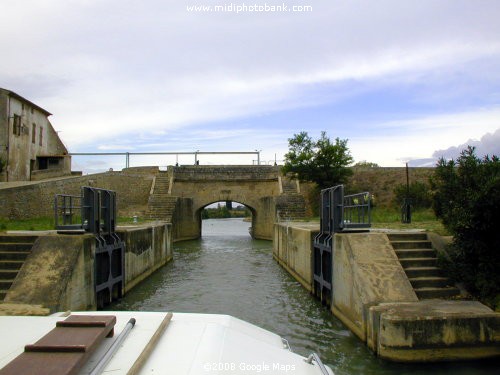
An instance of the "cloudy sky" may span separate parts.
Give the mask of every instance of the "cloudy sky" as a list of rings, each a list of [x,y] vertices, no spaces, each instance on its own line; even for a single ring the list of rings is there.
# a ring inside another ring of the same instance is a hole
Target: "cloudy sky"
[[[347,139],[354,160],[375,162],[383,166],[419,165],[441,155],[454,156],[462,144],[488,142],[487,152],[500,154],[500,43],[500,1],[416,0],[373,1],[309,0],[249,1],[197,0],[17,0],[2,2],[0,13],[0,86],[32,100],[52,113],[51,121],[71,152],[126,152],[247,151],[261,150],[261,161],[282,160],[287,150],[287,139],[304,130],[316,139],[323,129],[333,138]],[[75,165],[85,169],[106,168],[112,159],[95,159],[90,163],[74,157]],[[286,11],[256,11],[254,5],[287,5]],[[207,158],[201,163],[234,162],[237,158],[216,160]],[[172,160],[150,159],[149,164],[172,164]],[[192,5],[205,6],[206,11],[193,11]],[[248,5],[246,11],[235,12],[236,6]],[[180,159],[180,163],[192,163],[191,159]],[[214,11],[217,4],[227,11]],[[309,7],[306,12],[293,6]]]

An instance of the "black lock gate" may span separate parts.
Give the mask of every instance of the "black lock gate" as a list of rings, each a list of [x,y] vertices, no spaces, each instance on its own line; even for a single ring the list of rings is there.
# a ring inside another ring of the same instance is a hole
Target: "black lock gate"
[[[314,237],[313,262],[313,294],[326,305],[331,305],[332,299],[333,266],[334,236],[338,232],[367,230],[371,224],[370,202],[371,198],[369,193],[362,193],[344,196],[344,185],[339,185],[334,187],[321,190],[320,232]]]
[[[110,190],[88,187],[81,187],[81,196],[55,195],[55,218],[56,228],[60,231],[80,231],[94,234],[96,241],[94,280],[97,307],[102,308],[113,300],[121,298],[123,294],[124,282],[124,263],[125,245],[116,233],[116,193]]]

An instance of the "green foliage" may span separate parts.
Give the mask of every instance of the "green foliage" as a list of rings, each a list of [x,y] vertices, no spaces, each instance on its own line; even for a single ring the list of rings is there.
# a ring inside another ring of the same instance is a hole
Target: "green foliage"
[[[408,189],[407,188],[406,184],[400,184],[395,187],[393,191],[394,195],[394,200],[393,202],[396,207],[400,207],[402,204],[405,198],[410,198],[411,202],[412,208],[416,209],[425,208],[432,208],[432,197],[430,193],[430,190],[428,185],[422,182],[415,181],[410,183]]]
[[[497,253],[500,248],[500,237],[498,233],[500,226],[500,160],[496,156],[480,159],[475,154],[475,149],[469,146],[456,161],[439,160],[434,174],[431,180],[431,186],[433,190],[433,207],[436,214],[454,237],[453,243],[450,249],[451,262],[448,263],[448,268],[456,280],[463,281],[470,292],[486,300],[495,298],[500,292],[500,258]]]
[[[299,179],[315,182],[321,188],[325,188],[337,185],[346,182],[347,178],[353,174],[352,170],[348,166],[353,160],[347,147],[347,140],[343,140],[336,138],[334,143],[327,136],[326,132],[323,131],[320,138],[315,142],[306,132],[302,132],[289,139],[289,151],[285,156],[285,163],[283,169],[283,173],[296,173]]]
[[[217,208],[210,208],[202,210],[202,211],[201,215],[202,219],[211,219],[230,218],[231,214],[226,205],[222,205],[218,204]]]
[[[355,165],[354,163],[354,167],[365,168],[377,168],[381,167],[377,164],[372,162],[369,162],[365,160],[358,162]]]

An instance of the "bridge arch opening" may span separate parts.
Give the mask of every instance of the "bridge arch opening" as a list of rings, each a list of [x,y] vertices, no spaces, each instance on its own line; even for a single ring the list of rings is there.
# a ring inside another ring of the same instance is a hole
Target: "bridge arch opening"
[[[240,219],[245,221],[249,221],[249,235],[252,235],[252,229],[256,215],[256,210],[247,204],[231,200],[227,200],[225,201],[217,201],[208,203],[204,206],[200,207],[196,213],[196,215],[199,219],[200,225],[200,233],[203,237],[203,221],[207,219]]]

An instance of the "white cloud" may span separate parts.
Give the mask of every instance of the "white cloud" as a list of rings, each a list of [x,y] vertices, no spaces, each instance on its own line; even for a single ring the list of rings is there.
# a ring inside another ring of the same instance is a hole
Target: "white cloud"
[[[464,143],[457,146],[453,146],[449,148],[442,150],[438,150],[433,153],[433,157],[438,158],[442,157],[446,159],[455,159],[459,157],[461,152],[469,146],[475,147],[476,153],[479,157],[483,157],[487,155],[491,156],[495,155],[500,157],[500,118],[498,124],[498,129],[492,133],[488,133],[484,135],[479,139],[470,139]]]
[[[237,136],[253,147],[272,147],[267,158],[274,159],[273,152],[286,152],[287,123],[277,124],[272,134],[261,135],[262,129],[254,130],[251,125],[232,130],[222,129],[218,123],[231,121],[245,123],[244,119],[291,109],[316,106],[337,101],[388,85],[392,87],[429,87],[427,98],[435,103],[466,76],[469,82],[481,79],[500,79],[499,64],[477,64],[499,60],[500,54],[500,8],[496,1],[471,2],[462,0],[405,2],[397,1],[353,1],[314,2],[312,13],[267,14],[191,13],[186,11],[186,3],[173,0],[118,1],[62,0],[35,1],[20,0],[3,4],[0,16],[0,47],[7,52],[0,62],[0,84],[36,102],[54,114],[52,122],[72,151],[99,149],[103,150],[162,145],[167,143],[150,139],[185,135],[182,142],[167,145],[195,149],[204,140],[215,141]],[[417,119],[395,123],[379,117],[372,122],[385,125],[384,138],[375,141],[349,136],[350,144],[363,159],[375,161],[374,157],[393,163],[398,159],[432,155],[433,151],[492,131],[497,109],[478,111],[476,102],[467,113],[463,108],[442,116],[411,113],[401,116]],[[417,132],[423,130],[436,132],[431,141]],[[442,91],[436,92],[434,84],[439,81],[447,82]],[[468,96],[468,85],[463,85],[463,97]],[[388,139],[387,128],[393,128],[395,133]],[[487,66],[488,70],[478,70],[474,66]],[[25,27],[19,27],[19,13]],[[363,103],[359,103],[359,111],[363,111]],[[205,0],[208,6],[216,2]]]
[[[437,160],[441,151],[436,151],[452,144],[463,146],[464,139],[481,139],[481,144],[490,145],[498,150],[494,141],[500,138],[500,111],[500,107],[476,111],[421,117],[393,122],[372,125],[373,131],[369,137],[352,137],[349,144],[353,155],[357,161],[366,160],[385,166],[402,166],[406,161],[415,166],[434,164],[431,160]],[[494,135],[484,135],[493,131]],[[451,148],[447,151],[452,151],[456,148]],[[377,129],[381,131],[377,136]],[[493,148],[488,148],[490,153]]]

